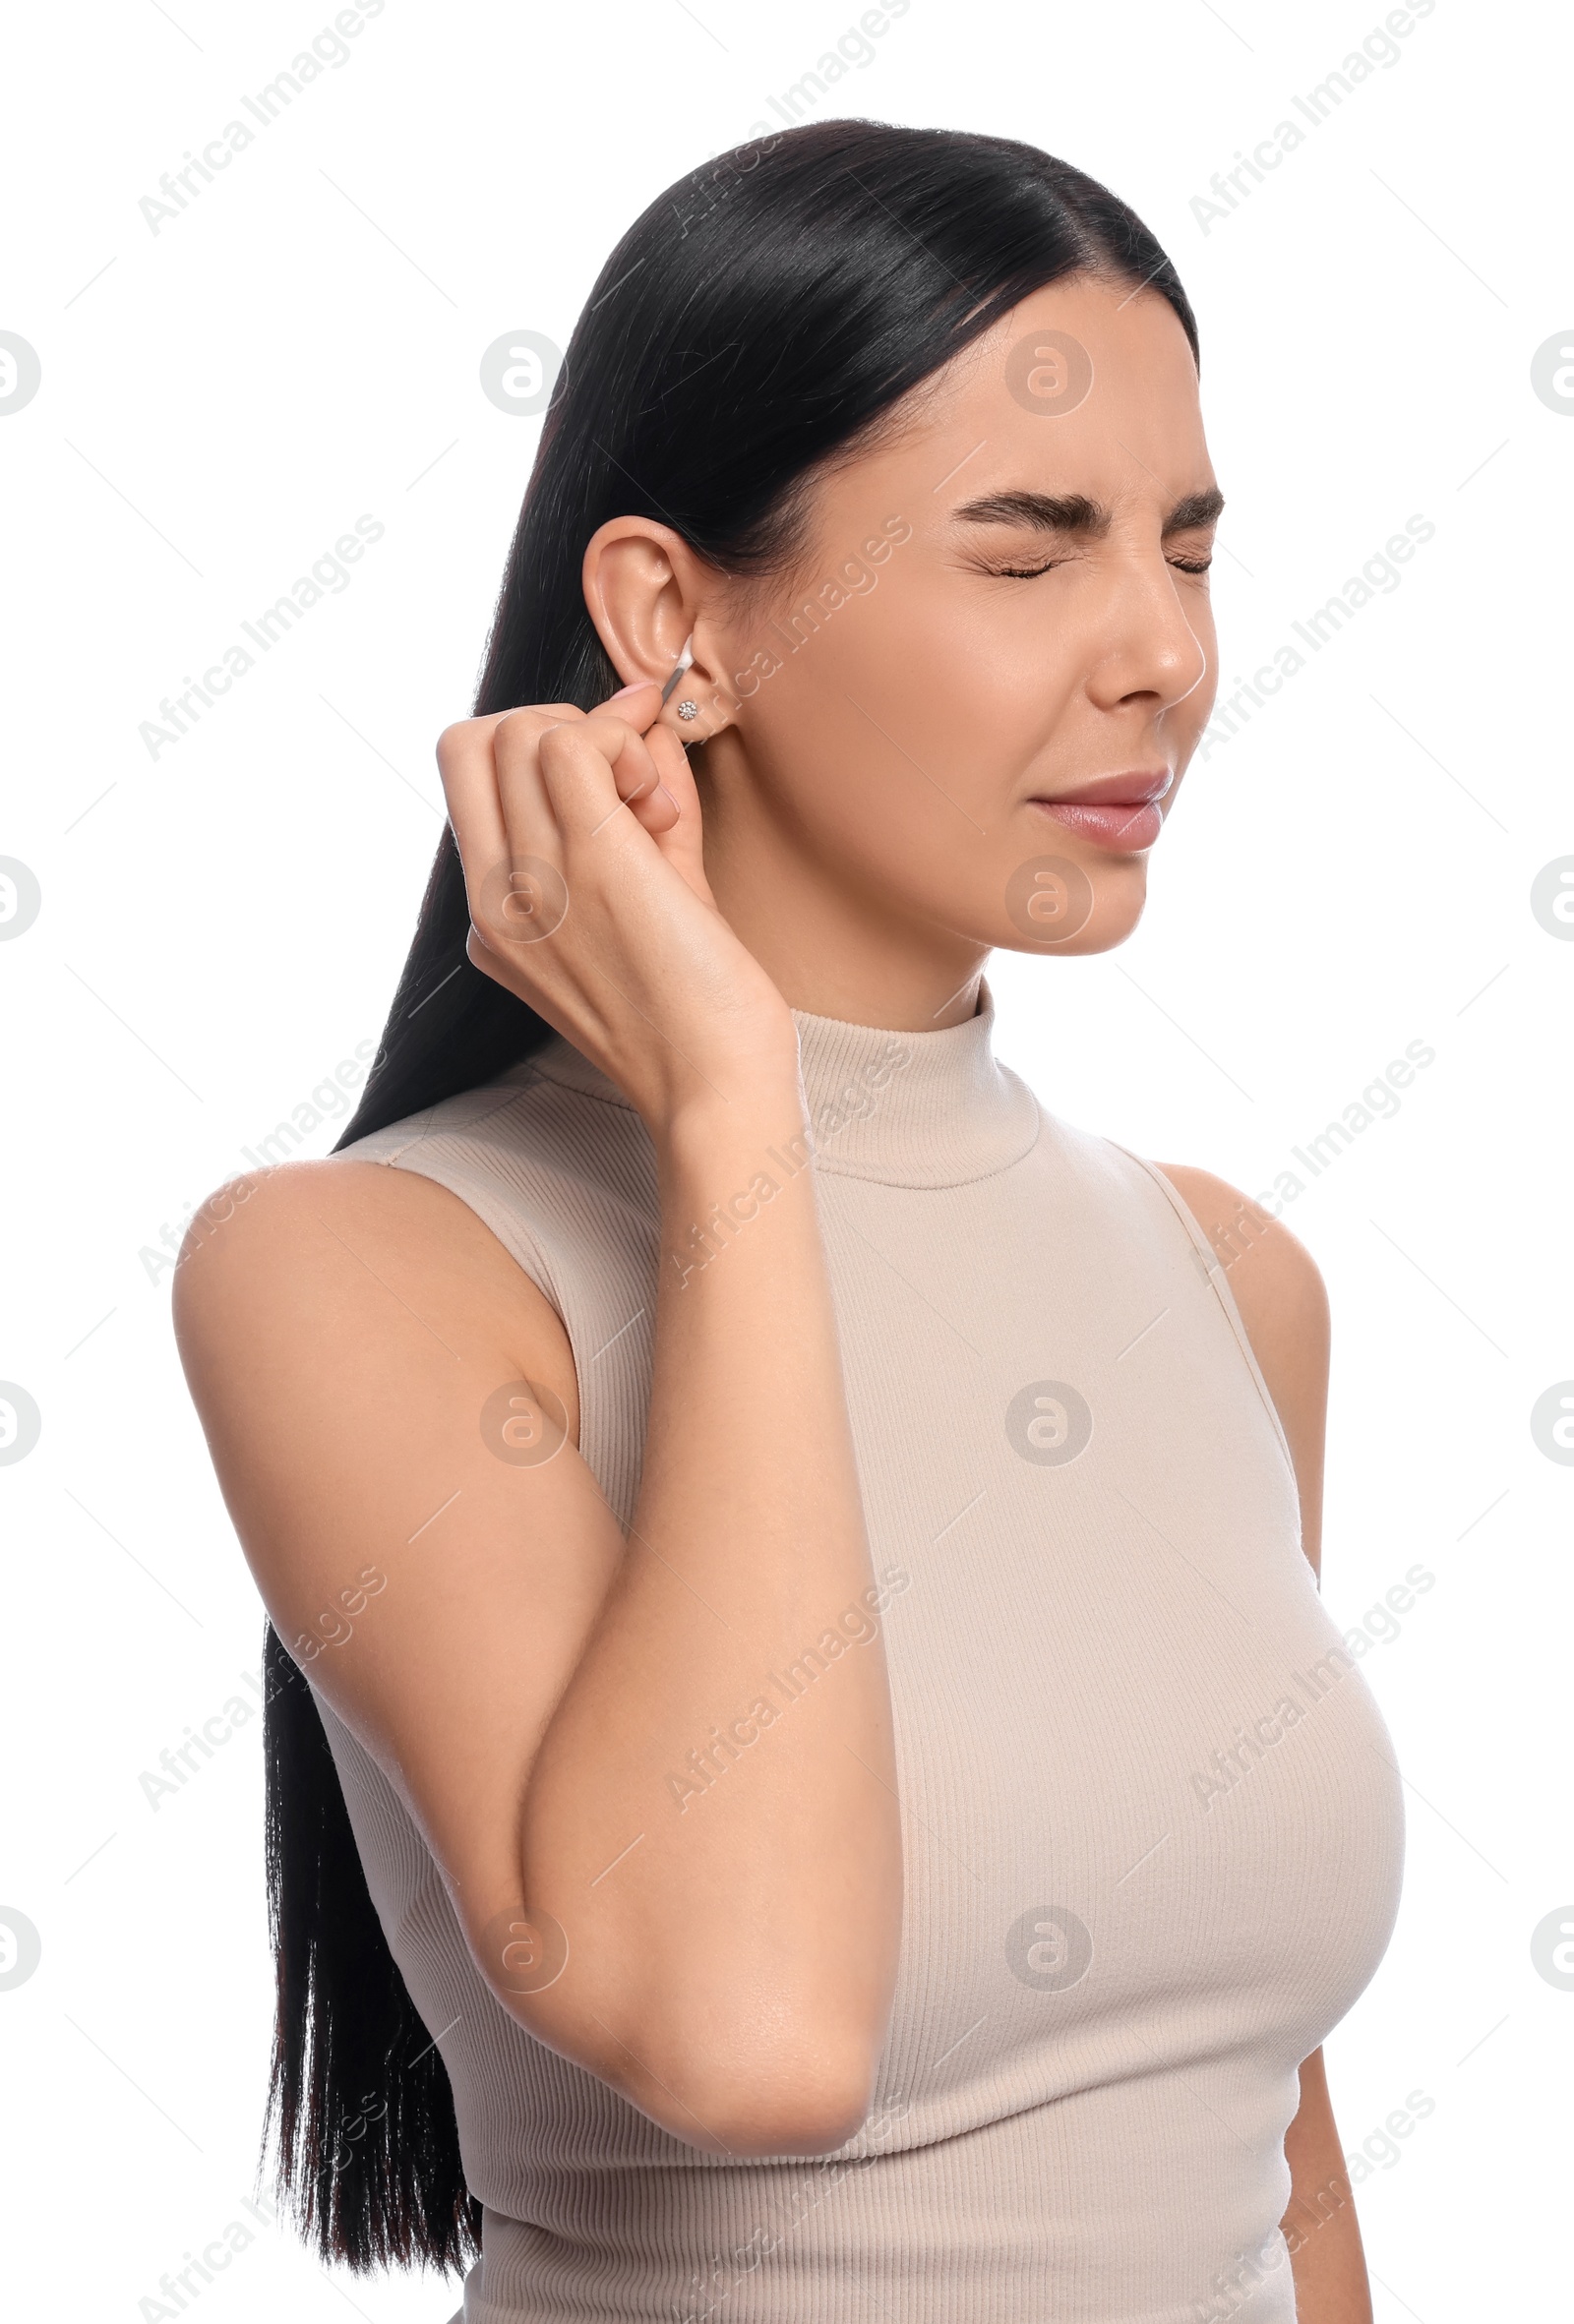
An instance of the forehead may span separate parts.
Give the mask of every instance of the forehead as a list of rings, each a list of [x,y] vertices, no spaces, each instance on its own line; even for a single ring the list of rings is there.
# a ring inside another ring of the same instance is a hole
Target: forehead
[[[1215,482],[1203,429],[1196,369],[1182,324],[1161,294],[1075,276],[1036,291],[913,393],[902,423],[871,458],[880,487],[923,502],[927,515],[987,490],[1018,486],[1056,494],[1080,490],[1112,507],[1162,500],[1167,504]]]

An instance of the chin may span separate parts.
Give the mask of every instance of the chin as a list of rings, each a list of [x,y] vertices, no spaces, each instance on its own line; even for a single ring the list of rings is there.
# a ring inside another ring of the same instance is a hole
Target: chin
[[[1147,895],[1147,855],[1072,854],[1068,851],[1034,855],[1014,867],[1005,883],[1003,924],[997,918],[996,947],[1030,954],[1090,954],[1110,950],[1126,939],[1140,921]]]
[[[1044,958],[1088,956],[1116,949],[1131,935],[1141,917],[1140,911],[1117,920],[1113,917],[1079,930],[1075,936],[1057,943],[1029,943],[1014,931],[996,939],[994,949]]]

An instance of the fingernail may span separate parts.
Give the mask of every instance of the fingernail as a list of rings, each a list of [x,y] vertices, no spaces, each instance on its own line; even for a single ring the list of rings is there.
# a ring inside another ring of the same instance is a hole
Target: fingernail
[[[673,809],[675,814],[681,815],[681,808],[677,801],[664,784],[657,784],[657,795],[666,800]]]
[[[609,703],[618,701],[656,682],[650,680],[642,680],[624,686],[608,698]]]

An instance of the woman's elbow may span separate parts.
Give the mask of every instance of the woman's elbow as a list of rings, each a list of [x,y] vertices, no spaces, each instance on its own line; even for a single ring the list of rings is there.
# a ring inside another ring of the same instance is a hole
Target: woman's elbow
[[[726,2074],[707,2066],[677,2081],[657,2112],[645,2098],[637,2102],[674,2135],[713,2153],[749,2158],[823,2156],[834,2152],[856,2136],[868,2116],[872,2101],[876,2060],[863,2051],[822,2054],[810,2060],[759,2062],[747,2072]]]
[[[544,1995],[512,2002],[512,2014],[534,2036],[590,2071],[678,2140],[721,2156],[816,2156],[831,2153],[855,2136],[870,2111],[878,2057],[878,2044],[856,2035],[839,2039],[822,2034],[771,2048],[760,2043],[757,2028],[740,2029],[732,2039],[713,2026],[659,2033],[647,2020],[637,2028],[609,2024],[610,2010],[582,2018],[571,2008],[551,2009]]]

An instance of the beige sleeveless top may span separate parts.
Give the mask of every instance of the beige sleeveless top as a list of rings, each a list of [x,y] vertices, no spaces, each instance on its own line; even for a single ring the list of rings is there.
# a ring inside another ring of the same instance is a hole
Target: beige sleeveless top
[[[817,1182],[894,1704],[905,1865],[904,1924],[895,2003],[868,2122],[834,2157],[728,2160],[690,2147],[514,2023],[473,1969],[432,1857],[384,1776],[323,1704],[369,1884],[395,1958],[453,2079],[467,2182],[484,2207],[484,2252],[465,2282],[465,2324],[1294,2324],[1283,2135],[1299,2105],[1298,2068],[1369,1982],[1395,1921],[1404,1848],[1400,1786],[1386,1730],[1303,1559],[1289,1450],[1223,1273],[1177,1192],[1151,1164],[1051,1117],[993,1055],[989,1000],[957,1028],[912,1036],[798,1016]],[[559,1041],[495,1083],[363,1140],[349,1152],[432,1176],[468,1203],[550,1298],[565,1322],[578,1374],[582,1455],[625,1523],[635,1512],[650,1371],[658,1224],[652,1151],[640,1117],[580,1052]],[[812,1656],[786,1682],[814,1684]]]

